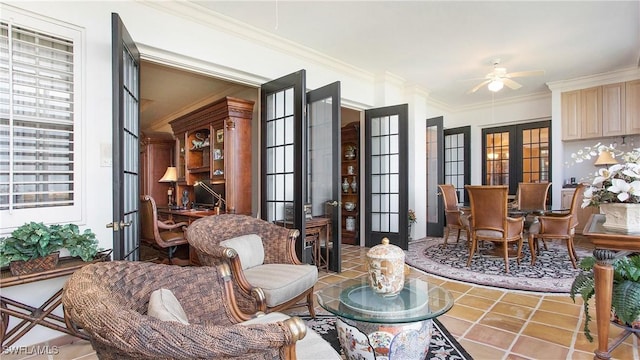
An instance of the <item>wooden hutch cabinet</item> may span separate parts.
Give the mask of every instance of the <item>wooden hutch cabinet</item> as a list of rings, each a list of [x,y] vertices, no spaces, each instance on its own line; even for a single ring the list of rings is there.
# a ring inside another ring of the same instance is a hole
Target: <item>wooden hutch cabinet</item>
[[[211,185],[226,201],[224,212],[251,215],[252,211],[252,202],[251,127],[254,101],[226,97],[212,103],[171,121],[170,124],[176,138],[176,162],[178,169],[178,178],[176,196],[176,203],[181,204],[184,189],[188,191],[190,204],[194,199],[194,186],[197,181],[202,181]]]
[[[342,210],[341,215],[342,238],[341,242],[344,244],[359,244],[360,206],[359,200],[360,192],[360,171],[359,166],[360,144],[359,145],[360,136],[359,128],[360,126],[358,122],[352,122],[342,127],[341,131],[342,151],[341,179],[342,201]],[[354,207],[350,208],[350,204]]]
[[[169,133],[143,133],[140,142],[140,194],[149,195],[153,197],[159,207],[168,207],[168,191],[170,187],[170,183],[160,183],[159,181],[162,177],[169,166],[173,164],[172,158],[174,155],[175,141],[173,135]]]

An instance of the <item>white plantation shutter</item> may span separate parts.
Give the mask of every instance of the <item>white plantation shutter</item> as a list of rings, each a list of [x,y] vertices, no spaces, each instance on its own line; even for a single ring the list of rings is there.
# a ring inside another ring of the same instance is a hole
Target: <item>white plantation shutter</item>
[[[42,215],[47,208],[59,214],[78,207],[78,170],[76,98],[75,92],[77,79],[76,72],[74,40],[12,23],[1,19],[0,24],[0,210],[5,221],[7,214],[19,214],[31,208],[30,219],[17,219],[21,222],[33,220],[35,214]],[[55,216],[49,219],[45,216],[38,221],[58,221]],[[66,222],[76,219],[68,213]],[[17,224],[5,224],[12,227]]]

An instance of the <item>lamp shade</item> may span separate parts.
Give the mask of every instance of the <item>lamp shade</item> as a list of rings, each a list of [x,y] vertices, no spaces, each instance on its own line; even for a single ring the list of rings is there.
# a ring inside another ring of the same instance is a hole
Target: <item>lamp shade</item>
[[[159,182],[176,182],[177,180],[177,168],[175,167],[168,167],[165,173],[161,179],[160,178]]]
[[[488,84],[488,89],[493,92],[496,92],[502,89],[504,85],[504,84],[501,80],[497,79],[492,81]]]
[[[618,164],[618,161],[616,160],[615,159],[610,151],[601,151],[595,163],[593,164],[597,166],[602,165],[611,165]]]

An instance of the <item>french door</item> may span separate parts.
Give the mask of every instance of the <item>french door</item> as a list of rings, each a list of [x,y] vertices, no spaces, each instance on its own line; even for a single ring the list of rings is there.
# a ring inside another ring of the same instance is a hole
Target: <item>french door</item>
[[[470,184],[470,126],[456,128],[444,130],[444,184],[451,184],[455,187],[457,194],[459,204],[469,205],[469,199],[463,185]]]
[[[426,192],[427,196],[426,200],[427,208],[426,224],[427,228],[427,236],[439,237],[443,236],[443,231],[446,220],[444,216],[444,202],[442,196],[438,196],[439,193],[438,184],[442,184],[444,180],[443,171],[444,142],[443,137],[443,117],[427,119],[426,136]]]
[[[382,239],[387,237],[391,243],[408,250],[408,104],[365,110],[365,196],[367,200],[365,205],[365,246],[370,247],[380,244]]]
[[[113,220],[107,226],[113,228],[113,260],[139,260],[139,178],[139,85],[140,81],[139,72],[140,54],[134,42],[125,27],[118,14],[112,12],[112,64],[113,138],[112,142],[113,160]]]
[[[515,194],[519,182],[549,182],[552,176],[550,164],[551,156],[551,121],[541,121],[524,124],[484,129],[482,131],[483,160],[482,172],[484,185],[509,185],[509,194]]]
[[[264,84],[261,89],[262,179],[261,217],[268,222],[283,222],[301,232],[296,245],[296,252],[302,262],[312,263],[312,249],[305,244],[306,226],[305,207],[310,206],[312,216],[332,216],[330,269],[339,273],[341,260],[339,242],[340,233],[339,180],[340,158],[339,154],[340,136],[340,83],[337,82],[305,94],[305,69]],[[326,206],[337,205],[329,213]]]

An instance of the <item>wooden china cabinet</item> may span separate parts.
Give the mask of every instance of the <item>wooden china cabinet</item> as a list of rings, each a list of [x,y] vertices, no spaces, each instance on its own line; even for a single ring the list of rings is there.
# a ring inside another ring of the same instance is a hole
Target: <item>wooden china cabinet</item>
[[[360,206],[359,200],[360,190],[360,172],[359,165],[360,145],[359,141],[360,137],[360,126],[359,122],[352,122],[342,127],[341,132],[341,147],[342,155],[341,176],[342,204],[341,220],[342,234],[342,238],[341,242],[344,244],[359,244]],[[352,208],[349,207],[352,203]]]
[[[188,190],[189,206],[194,200],[194,186],[197,181],[202,181],[211,185],[225,200],[224,212],[251,215],[252,207],[251,127],[254,101],[225,97],[171,121],[170,124],[175,135],[176,157],[178,176],[176,202],[181,205],[184,190]]]

